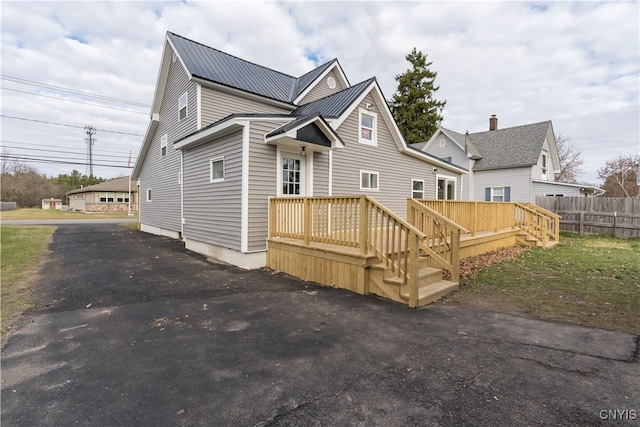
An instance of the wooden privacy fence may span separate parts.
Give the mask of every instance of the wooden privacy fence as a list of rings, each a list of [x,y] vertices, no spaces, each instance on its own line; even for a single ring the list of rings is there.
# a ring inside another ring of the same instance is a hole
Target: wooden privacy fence
[[[622,238],[640,238],[640,198],[582,197],[564,197],[538,196],[535,204],[562,216],[560,223],[560,231],[581,234],[590,234],[609,235]]]

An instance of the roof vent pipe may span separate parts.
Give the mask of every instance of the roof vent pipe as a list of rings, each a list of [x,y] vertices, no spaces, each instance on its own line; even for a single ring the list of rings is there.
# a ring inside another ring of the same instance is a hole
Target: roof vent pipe
[[[492,115],[491,116],[489,122],[489,129],[490,131],[494,131],[498,129],[498,120],[496,115],[494,114]]]

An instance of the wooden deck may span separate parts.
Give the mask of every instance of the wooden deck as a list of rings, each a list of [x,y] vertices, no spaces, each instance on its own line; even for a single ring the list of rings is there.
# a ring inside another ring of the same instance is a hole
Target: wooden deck
[[[473,210],[478,213],[479,203],[459,202],[453,207],[439,202],[429,207],[430,201],[408,199],[406,222],[368,196],[344,196],[340,197],[294,198],[270,198],[270,223],[267,257],[267,267],[310,281],[363,294],[374,294],[415,307],[427,305],[458,287],[460,259],[519,244],[548,247],[558,242],[553,226],[557,221],[532,207],[513,204],[481,204],[483,220],[473,218]],[[451,216],[466,220],[471,229],[464,228],[431,207],[450,210],[457,209],[457,214],[449,212]]]

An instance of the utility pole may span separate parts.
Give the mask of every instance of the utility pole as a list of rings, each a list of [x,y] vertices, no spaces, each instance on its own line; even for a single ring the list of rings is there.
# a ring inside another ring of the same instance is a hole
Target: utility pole
[[[93,144],[98,140],[92,136],[98,131],[90,125],[84,127],[87,137],[85,137],[85,141],[87,144],[87,165],[85,174],[93,178],[93,161],[92,148]]]

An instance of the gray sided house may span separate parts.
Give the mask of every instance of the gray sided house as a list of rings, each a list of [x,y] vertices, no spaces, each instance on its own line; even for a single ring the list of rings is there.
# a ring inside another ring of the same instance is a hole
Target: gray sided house
[[[498,129],[497,117],[491,116],[488,131],[464,134],[440,127],[426,143],[415,144],[415,148],[451,163],[461,165],[469,170],[469,174],[463,176],[462,191],[462,200],[526,202],[535,203],[536,196],[591,196],[598,195],[599,189],[586,185],[562,183],[555,180],[560,170],[559,160],[552,123],[548,121],[502,129]]]
[[[137,211],[138,205],[137,189],[135,183],[130,182],[130,177],[126,176],[109,180],[101,183],[70,191],[66,194],[68,201],[68,205],[71,210],[91,212],[118,212]]]
[[[132,177],[138,181],[140,192],[140,221],[142,231],[183,239],[187,248],[245,268],[265,266],[268,231],[268,201],[270,197],[325,196],[368,194],[404,218],[408,197],[437,198],[439,185],[443,197],[458,198],[466,169],[407,146],[395,123],[375,77],[351,86],[337,60],[330,61],[299,77],[291,76],[241,59],[172,33],[167,33],[153,103],[150,121]]]

